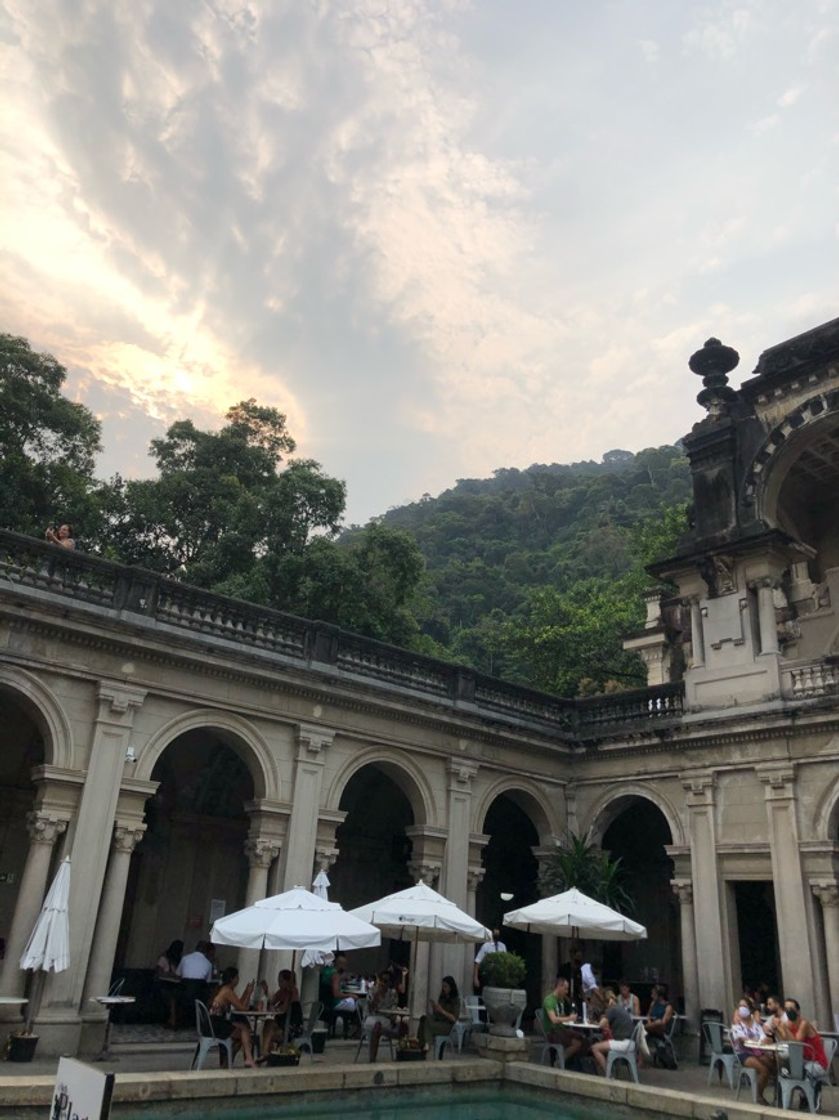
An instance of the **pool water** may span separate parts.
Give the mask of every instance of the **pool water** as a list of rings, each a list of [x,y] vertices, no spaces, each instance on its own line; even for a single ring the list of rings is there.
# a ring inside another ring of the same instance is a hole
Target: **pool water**
[[[621,1117],[640,1117],[639,1111],[599,1102],[571,1102],[562,1095],[543,1091],[483,1087],[479,1089],[419,1090],[395,1090],[353,1091],[337,1097],[333,1094],[307,1094],[306,1099],[269,1100],[265,1098],[243,1098],[236,1101],[174,1103],[137,1108],[133,1106],[115,1108],[112,1113],[113,1120],[343,1120],[346,1116],[356,1120],[544,1120],[617,1120]]]

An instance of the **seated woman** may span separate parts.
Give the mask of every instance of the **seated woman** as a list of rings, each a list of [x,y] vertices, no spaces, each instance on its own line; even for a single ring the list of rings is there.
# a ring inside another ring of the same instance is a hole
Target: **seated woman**
[[[795,999],[784,998],[784,1007],[786,1022],[782,1020],[775,1034],[780,1040],[804,1042],[804,1063],[806,1072],[816,1081],[827,1079],[827,1060],[822,1038],[813,1024],[801,1015],[799,1002]]]
[[[764,1028],[759,1015],[747,998],[743,996],[734,1011],[730,1033],[731,1044],[734,1052],[743,1066],[757,1071],[757,1088],[759,1097],[763,1099],[764,1090],[775,1069],[775,1063],[773,1055],[759,1052],[749,1048],[748,1043],[759,1043],[766,1040]]]
[[[254,984],[249,983],[240,998],[236,991],[239,978],[238,968],[230,966],[223,971],[220,986],[213,999],[209,1009],[210,1018],[215,1036],[222,1039],[232,1038],[233,1042],[233,1057],[240,1047],[243,1052],[245,1066],[255,1067],[253,1056],[250,1026],[242,1020],[232,1021],[229,1017],[232,1011],[247,1012]]]
[[[655,1037],[663,1037],[667,1032],[674,1013],[673,1005],[668,1001],[666,985],[658,984],[653,986],[651,994],[651,1001],[648,1011],[648,1015],[645,1027],[647,1035]]]
[[[367,1014],[362,1024],[369,1033],[369,1059],[371,1063],[376,1061],[380,1039],[383,1035],[392,1038],[397,1037],[407,1028],[384,1013],[398,1006],[398,992],[391,984],[392,974],[386,969],[377,976],[375,984],[368,997],[367,1004]]]
[[[452,976],[447,976],[442,979],[440,993],[436,1001],[429,1001],[430,1015],[421,1016],[418,1027],[418,1038],[426,1047],[431,1047],[435,1036],[448,1035],[460,1016],[461,1002],[456,982]]]
[[[632,1016],[640,1017],[640,1000],[631,990],[628,981],[622,980],[619,985],[619,991],[617,1001],[617,1005],[628,1012]]]
[[[269,997],[267,983],[262,980],[262,988],[267,1000],[268,1010],[275,1011],[276,1015],[273,1020],[267,1019],[264,1025],[262,1040],[262,1052],[266,1056],[277,1038],[281,1040],[285,1038],[287,1025],[289,1039],[296,1037],[302,1027],[302,1010],[299,994],[292,971],[285,969],[278,974],[278,989]]]

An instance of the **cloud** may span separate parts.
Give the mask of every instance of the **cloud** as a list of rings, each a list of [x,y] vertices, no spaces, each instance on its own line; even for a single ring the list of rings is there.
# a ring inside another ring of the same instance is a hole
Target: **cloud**
[[[55,353],[70,369],[72,390],[104,416],[109,469],[145,470],[148,436],[182,414],[211,425],[237,399],[253,395],[286,411],[302,451],[348,481],[353,518],[506,463],[599,456],[604,447],[671,439],[695,419],[686,356],[710,334],[742,331],[742,348],[767,346],[803,314],[789,286],[807,252],[808,288],[839,296],[831,254],[838,149],[821,135],[834,98],[831,53],[814,47],[816,20],[797,23],[780,0],[651,7],[644,21],[596,1],[581,20],[560,4],[510,17],[504,4],[433,0],[273,1],[57,0],[6,0],[7,23],[0,30],[4,115],[0,125],[0,167],[8,204],[0,222],[0,311],[5,325]],[[805,86],[804,79],[779,94],[777,75],[792,57],[807,60],[807,110],[790,130],[776,127]]]
[[[793,106],[799,99],[803,91],[802,87],[790,87],[779,97],[777,103],[780,108],[787,108]]]

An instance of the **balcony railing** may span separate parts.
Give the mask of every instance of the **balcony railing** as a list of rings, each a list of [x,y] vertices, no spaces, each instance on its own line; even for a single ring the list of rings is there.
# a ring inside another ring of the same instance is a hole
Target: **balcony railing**
[[[816,699],[820,697],[832,696],[839,693],[839,664],[831,657],[784,669],[782,679],[782,690],[785,697],[795,699]]]
[[[0,530],[0,590],[27,589],[130,615],[140,615],[183,632],[231,643],[240,648],[279,656],[299,666],[329,666],[350,678],[382,684],[466,707],[486,718],[535,724],[564,737],[603,738],[626,724],[640,730],[652,721],[676,721],[682,713],[683,685],[678,683],[579,700],[562,699],[339,629],[330,625],[205,591],[139,568],[122,565],[88,554],[71,551],[19,534]]]

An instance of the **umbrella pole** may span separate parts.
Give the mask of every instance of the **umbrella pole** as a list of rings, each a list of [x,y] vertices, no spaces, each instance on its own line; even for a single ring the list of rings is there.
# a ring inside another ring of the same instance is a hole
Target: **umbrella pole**
[[[291,1010],[291,1000],[289,1002],[286,1013],[286,1018],[284,1030],[284,1045],[288,1045],[289,1041]],[[292,965],[291,969],[293,981],[293,988],[296,987],[296,950],[292,951]],[[302,977],[301,982],[302,985]]]
[[[38,969],[33,972],[30,994],[25,1021],[25,1034],[32,1034],[33,1023],[39,1012],[45,984],[46,974],[43,970]]]
[[[420,1015],[417,1005],[417,995],[419,991],[419,986],[416,975],[418,940],[418,926],[414,926],[414,936],[411,951],[411,967],[409,983],[414,1013],[411,1021],[413,1026],[414,1019],[418,1022]]]

